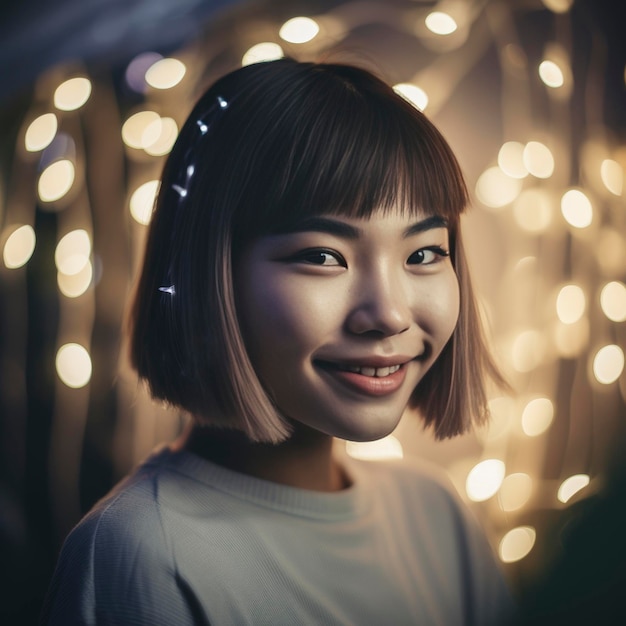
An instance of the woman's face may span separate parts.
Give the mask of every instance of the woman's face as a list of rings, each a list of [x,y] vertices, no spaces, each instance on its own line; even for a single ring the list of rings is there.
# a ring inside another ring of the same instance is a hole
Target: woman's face
[[[416,386],[440,353],[455,328],[459,310],[458,282],[450,260],[448,232],[441,218],[423,215],[413,216],[396,210],[376,212],[368,219],[327,216],[308,218],[290,232],[261,237],[248,246],[237,263],[235,280],[238,309],[245,343],[256,373],[285,417],[333,436],[356,441],[372,440],[385,436],[396,427]]]

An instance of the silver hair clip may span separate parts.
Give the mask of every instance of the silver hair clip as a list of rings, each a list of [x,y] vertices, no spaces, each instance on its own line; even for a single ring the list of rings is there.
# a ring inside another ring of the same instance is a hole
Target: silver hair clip
[[[171,185],[172,190],[178,194],[179,198],[179,204],[180,206],[189,194],[190,184],[191,180],[195,172],[195,163],[191,160],[194,158],[195,146],[208,132],[216,116],[216,111],[219,112],[228,108],[229,102],[221,96],[218,95],[215,102],[201,118],[196,120],[196,125],[200,133],[200,137],[190,143],[190,145],[185,156],[188,164],[185,170],[185,180],[183,184],[176,183]],[[174,284],[158,287],[158,291],[173,296],[176,294],[176,289]],[[174,230],[176,227],[176,218],[174,221]],[[171,276],[171,268],[169,273]]]

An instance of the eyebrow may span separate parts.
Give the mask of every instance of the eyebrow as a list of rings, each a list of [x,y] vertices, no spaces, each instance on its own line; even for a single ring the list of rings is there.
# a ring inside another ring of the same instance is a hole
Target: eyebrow
[[[304,232],[318,232],[333,235],[344,239],[353,240],[358,239],[362,232],[359,228],[335,219],[314,216],[284,227],[280,229],[276,234],[290,234]],[[407,238],[413,235],[437,228],[447,228],[447,222],[443,217],[434,215],[426,218],[408,226],[403,233],[403,238]]]

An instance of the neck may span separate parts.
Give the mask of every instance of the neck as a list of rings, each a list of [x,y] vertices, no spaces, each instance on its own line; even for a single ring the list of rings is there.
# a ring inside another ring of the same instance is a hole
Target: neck
[[[223,467],[269,481],[290,486],[318,491],[337,491],[346,487],[348,482],[344,473],[333,453],[333,437],[296,423],[293,433],[287,441],[277,444],[251,442],[242,432],[194,426],[182,443],[184,448]]]

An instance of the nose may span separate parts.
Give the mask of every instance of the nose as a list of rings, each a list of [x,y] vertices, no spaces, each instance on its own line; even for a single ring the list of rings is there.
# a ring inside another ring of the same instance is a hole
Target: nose
[[[386,337],[402,333],[410,328],[413,318],[409,294],[406,286],[402,285],[402,281],[394,280],[387,273],[380,273],[375,276],[370,275],[364,278],[359,284],[354,286],[354,303],[346,321],[347,328],[350,333],[361,335],[370,334],[374,336]]]

